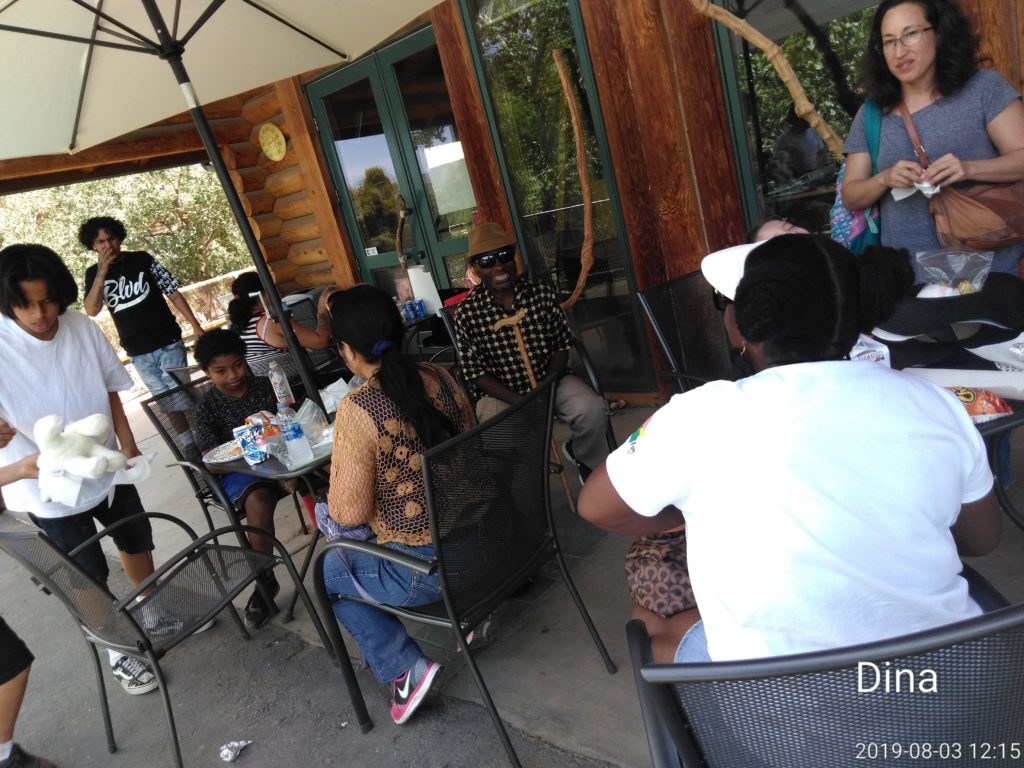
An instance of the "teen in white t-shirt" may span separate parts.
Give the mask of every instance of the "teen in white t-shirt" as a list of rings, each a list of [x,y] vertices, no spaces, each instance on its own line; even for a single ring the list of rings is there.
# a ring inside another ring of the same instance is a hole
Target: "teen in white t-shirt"
[[[79,293],[71,272],[54,252],[44,246],[17,244],[0,250],[0,347],[4,352],[4,365],[0,367],[0,478],[8,508],[27,513],[59,549],[70,552],[96,533],[95,519],[105,526],[144,510],[134,485],[118,485],[111,494],[112,474],[83,482],[78,503],[72,506],[40,501],[37,463],[38,449],[32,437],[36,419],[55,414],[67,424],[98,412],[110,417],[118,443],[111,437],[108,447],[119,447],[129,458],[140,455],[117,391],[130,387],[130,380],[100,329],[82,314],[68,309]],[[125,524],[112,534],[126,574],[135,586],[153,573],[152,532],[148,517]],[[158,682],[148,663],[110,650],[114,676],[129,694],[140,694],[156,689]],[[100,545],[96,542],[76,555],[74,560],[101,585],[106,583],[109,568]],[[140,619],[154,636],[159,629],[159,617],[148,615],[144,605]]]
[[[968,595],[958,554],[981,554],[996,546],[1000,522],[984,445],[959,401],[938,387],[872,363],[842,360],[859,333],[887,315],[912,278],[902,253],[880,248],[859,259],[826,238],[791,234],[704,260],[705,277],[734,303],[725,307],[724,320],[731,339],[759,373],[738,382],[714,382],[672,399],[617,451],[584,487],[579,504],[581,515],[606,528],[636,535],[670,528],[685,516],[690,574],[711,660],[781,655],[875,641],[968,618],[981,612]]]

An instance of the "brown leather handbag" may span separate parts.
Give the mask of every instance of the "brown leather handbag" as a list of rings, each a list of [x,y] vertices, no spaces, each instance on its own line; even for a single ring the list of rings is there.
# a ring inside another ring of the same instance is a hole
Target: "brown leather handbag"
[[[941,192],[930,198],[929,207],[935,222],[937,237],[941,245],[947,248],[960,248],[966,250],[993,250],[1024,242],[1024,181],[1009,183],[975,183],[961,190],[948,186],[942,188]],[[902,102],[899,107],[916,155],[926,169],[929,165],[929,161],[906,105]]]

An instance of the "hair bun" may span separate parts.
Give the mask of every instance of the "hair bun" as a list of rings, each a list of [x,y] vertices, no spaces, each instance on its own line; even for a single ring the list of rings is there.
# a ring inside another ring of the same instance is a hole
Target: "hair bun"
[[[907,250],[881,246],[869,246],[857,260],[857,266],[860,285],[860,326],[862,331],[869,331],[892,315],[899,300],[905,296],[914,283],[914,273]]]

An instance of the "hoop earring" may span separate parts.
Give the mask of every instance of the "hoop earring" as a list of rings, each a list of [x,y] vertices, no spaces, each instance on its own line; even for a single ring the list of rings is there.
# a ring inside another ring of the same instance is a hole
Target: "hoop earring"
[[[743,341],[741,346],[740,353],[739,353],[741,357],[745,356],[745,354],[747,350],[747,346],[746,341]]]

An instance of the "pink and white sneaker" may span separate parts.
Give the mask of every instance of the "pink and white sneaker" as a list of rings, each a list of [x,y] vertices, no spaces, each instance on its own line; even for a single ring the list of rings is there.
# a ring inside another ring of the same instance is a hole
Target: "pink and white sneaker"
[[[391,716],[396,724],[403,724],[408,720],[423,701],[435,677],[442,668],[440,664],[422,656],[412,668],[391,682],[392,696]]]

